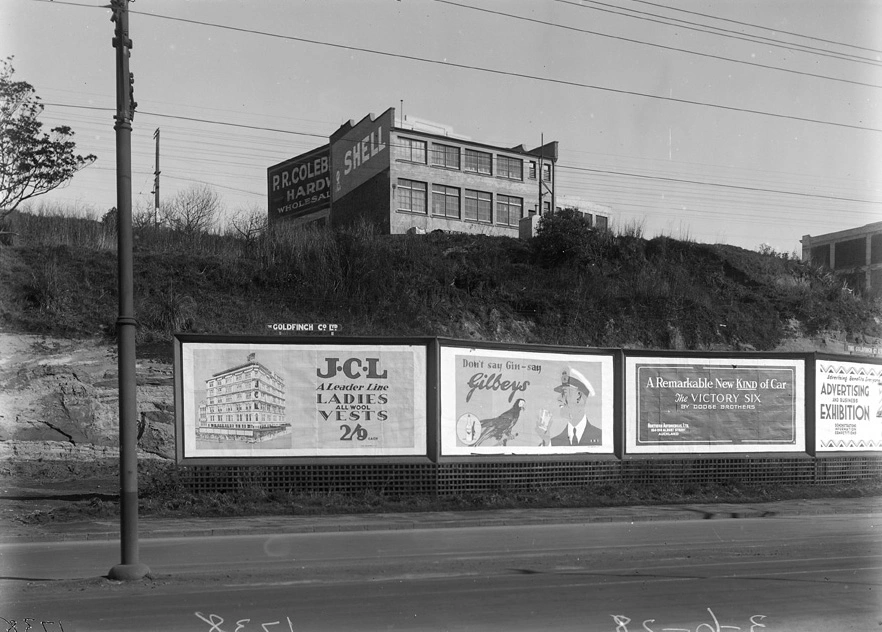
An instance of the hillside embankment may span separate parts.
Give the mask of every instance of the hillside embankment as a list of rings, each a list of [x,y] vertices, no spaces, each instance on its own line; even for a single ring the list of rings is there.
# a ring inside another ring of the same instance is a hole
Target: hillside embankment
[[[734,247],[592,230],[571,216],[547,222],[533,240],[441,234],[380,237],[364,227],[340,232],[322,230],[278,231],[258,237],[183,234],[147,226],[135,232],[135,287],[137,319],[139,449],[142,460],[167,462],[174,457],[172,338],[174,332],[263,335],[269,323],[337,323],[343,335],[420,336],[613,348],[846,352],[848,344],[878,345],[882,337],[881,303],[853,294],[834,276],[782,253],[750,251]],[[94,220],[21,214],[11,219],[14,240],[0,247],[0,455],[2,474],[23,481],[106,478],[116,465],[118,407],[115,322],[117,312],[116,257],[112,228]]]

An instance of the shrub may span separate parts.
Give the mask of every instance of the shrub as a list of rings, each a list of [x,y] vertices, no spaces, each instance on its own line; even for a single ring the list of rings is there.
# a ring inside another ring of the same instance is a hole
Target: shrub
[[[54,315],[64,314],[74,301],[74,292],[72,280],[68,276],[64,267],[59,266],[57,259],[53,257],[44,262],[31,272],[31,277],[24,287],[26,301],[32,306],[42,312]]]
[[[197,310],[197,303],[190,295],[180,292],[175,286],[174,282],[169,282],[167,287],[148,296],[142,307],[140,318],[142,326],[148,331],[161,334],[165,337],[170,337],[175,332],[186,331],[191,329]]]
[[[555,267],[585,259],[590,238],[595,230],[591,226],[590,221],[581,213],[573,209],[563,209],[555,214],[541,217],[536,235],[531,242],[536,262],[543,266],[550,267]]]

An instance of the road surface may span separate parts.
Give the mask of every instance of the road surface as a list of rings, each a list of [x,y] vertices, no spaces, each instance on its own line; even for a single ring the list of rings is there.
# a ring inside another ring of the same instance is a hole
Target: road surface
[[[101,578],[119,559],[119,546],[113,540],[0,544],[0,618],[0,630],[26,631],[26,617],[31,630],[237,632],[266,631],[456,630],[652,632],[868,631],[882,629],[882,514],[774,518],[397,530],[338,533],[141,539],[141,560],[151,567],[152,579],[118,584]]]

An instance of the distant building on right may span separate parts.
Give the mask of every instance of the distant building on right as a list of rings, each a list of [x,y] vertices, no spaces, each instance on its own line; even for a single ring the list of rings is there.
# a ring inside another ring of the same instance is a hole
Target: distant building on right
[[[808,261],[816,265],[827,267],[840,277],[855,291],[871,296],[882,296],[882,221],[860,227],[816,236],[804,235],[801,240],[803,261]]]

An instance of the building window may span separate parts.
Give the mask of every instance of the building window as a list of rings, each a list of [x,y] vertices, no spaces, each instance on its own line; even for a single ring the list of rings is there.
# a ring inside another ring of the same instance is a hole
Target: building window
[[[536,161],[529,161],[529,168],[528,175],[529,179],[536,179],[537,175],[537,165]]]
[[[398,159],[413,162],[424,164],[426,163],[426,142],[418,140],[405,138],[398,138],[396,149]]]
[[[551,175],[552,173],[551,168],[551,164],[547,163],[542,163],[542,177],[543,181],[551,181]]]
[[[550,215],[551,205],[549,201],[543,201],[542,203],[543,215]]]
[[[454,169],[460,169],[460,150],[458,147],[439,144],[433,144],[432,149],[432,165],[437,166]]]
[[[491,175],[492,173],[492,157],[490,153],[482,152],[469,149],[464,149],[464,162],[463,169],[467,171]]]
[[[594,225],[597,229],[606,230],[608,229],[608,217],[600,215],[595,215]]]
[[[427,183],[398,178],[397,191],[398,209],[404,211],[425,214],[427,210]]]
[[[432,205],[433,215],[458,219],[460,218],[460,193],[458,188],[441,185],[433,185],[432,190]]]
[[[497,175],[501,177],[517,180],[523,180],[523,160],[499,155],[497,159]]]
[[[523,214],[523,198],[515,197],[504,195],[497,195],[497,202],[496,206],[497,210],[497,223],[501,225],[517,226]]]
[[[492,223],[492,197],[491,193],[466,189],[464,195],[465,199],[464,206],[464,219],[486,223]]]

